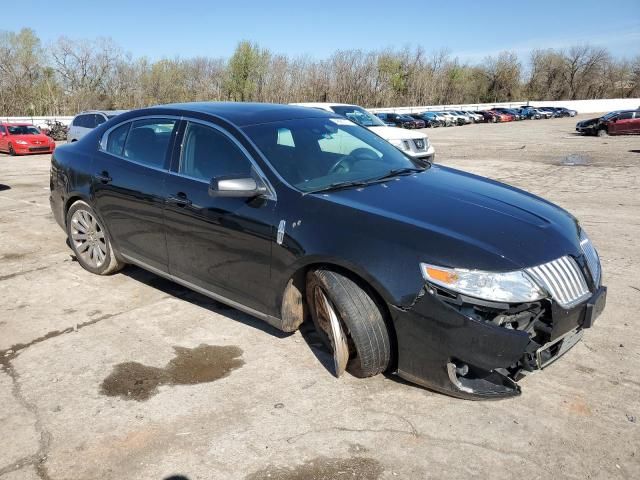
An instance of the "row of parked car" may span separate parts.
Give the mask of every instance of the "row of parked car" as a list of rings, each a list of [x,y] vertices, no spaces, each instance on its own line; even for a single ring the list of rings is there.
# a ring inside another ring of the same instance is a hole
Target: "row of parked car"
[[[475,111],[458,110],[428,111],[413,113],[380,112],[375,114],[387,125],[410,129],[429,128],[444,126],[451,126],[482,122],[491,123],[505,122],[529,119],[544,119],[564,117],[574,117],[578,112],[562,107],[535,107],[527,105],[517,108],[506,108],[498,107],[487,110]]]

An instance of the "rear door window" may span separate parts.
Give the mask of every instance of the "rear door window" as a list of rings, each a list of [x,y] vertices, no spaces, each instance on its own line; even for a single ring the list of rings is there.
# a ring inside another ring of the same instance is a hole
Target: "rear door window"
[[[157,168],[165,168],[167,152],[169,148],[171,137],[176,125],[176,121],[169,119],[146,119],[132,122],[131,126],[125,141],[122,156],[137,163]],[[114,139],[114,147],[117,145]]]

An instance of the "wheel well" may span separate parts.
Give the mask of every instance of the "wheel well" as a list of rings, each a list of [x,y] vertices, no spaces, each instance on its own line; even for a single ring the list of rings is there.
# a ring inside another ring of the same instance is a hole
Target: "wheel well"
[[[75,202],[79,200],[83,200],[83,198],[78,196],[75,196],[68,199],[65,204],[64,211],[64,220],[66,225],[66,222],[67,214],[70,208]]]
[[[391,314],[387,304],[383,297],[372,285],[359,275],[351,270],[335,264],[327,263],[316,263],[303,266],[299,269],[291,276],[287,282],[287,286],[283,295],[283,314],[285,310],[284,306],[288,291],[292,289],[301,294],[303,306],[302,313],[303,318],[298,318],[296,322],[299,325],[308,320],[309,314],[309,310],[306,304],[306,277],[309,271],[319,269],[323,269],[330,270],[345,276],[353,281],[370,295],[380,310],[384,319],[389,335],[391,343],[391,354],[390,369],[394,369],[397,364],[397,339],[395,330],[391,318]]]

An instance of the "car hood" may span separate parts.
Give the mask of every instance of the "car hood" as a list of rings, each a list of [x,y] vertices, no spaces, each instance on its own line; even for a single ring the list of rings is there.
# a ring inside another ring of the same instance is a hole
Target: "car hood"
[[[578,224],[576,219],[563,209],[541,198],[507,185],[460,171],[440,166],[432,166],[429,170],[415,175],[397,177],[383,184],[375,184],[363,188],[339,190],[322,196],[324,200],[361,211],[358,220],[367,223],[360,229],[368,235],[391,235],[398,248],[411,248],[421,260],[453,267],[505,271],[538,265],[567,254],[579,255]],[[371,225],[377,225],[375,231],[366,229]],[[391,244],[387,248],[392,252],[395,246]]]
[[[426,135],[423,133],[417,132],[395,127],[379,126],[373,126],[368,128],[375,133],[386,140],[395,140],[418,139],[425,139]]]
[[[23,140],[31,144],[37,143],[42,144],[47,144],[51,141],[50,137],[43,134],[39,134],[35,135],[31,134],[25,135],[11,135],[11,139],[18,140]]]

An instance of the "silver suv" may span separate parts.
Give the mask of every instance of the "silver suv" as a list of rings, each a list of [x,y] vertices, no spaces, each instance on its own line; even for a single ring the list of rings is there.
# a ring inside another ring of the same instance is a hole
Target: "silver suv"
[[[105,110],[97,111],[90,111],[82,112],[75,116],[70,125],[67,136],[67,141],[71,143],[77,141],[97,126],[118,115],[127,111],[128,110]]]

